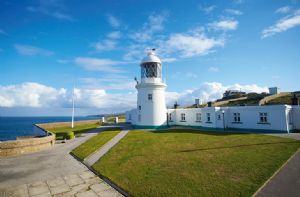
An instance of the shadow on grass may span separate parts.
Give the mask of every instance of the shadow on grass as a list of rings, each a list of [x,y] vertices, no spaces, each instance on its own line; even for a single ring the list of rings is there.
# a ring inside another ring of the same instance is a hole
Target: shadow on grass
[[[231,131],[217,130],[205,131],[198,129],[200,130],[194,129],[190,129],[186,128],[188,129],[172,129],[154,130],[150,130],[149,132],[160,134],[161,133],[189,133],[198,134],[211,135],[218,136],[235,135],[244,135],[251,134],[253,133],[243,132],[237,132]]]
[[[285,144],[299,144],[300,146],[300,142],[299,141],[296,141],[292,142],[276,142],[264,143],[248,144],[236,145],[232,146],[216,147],[206,148],[190,149],[178,151],[176,152],[195,152],[199,151],[214,150],[226,149],[239,148],[243,147],[260,146],[270,145]]]

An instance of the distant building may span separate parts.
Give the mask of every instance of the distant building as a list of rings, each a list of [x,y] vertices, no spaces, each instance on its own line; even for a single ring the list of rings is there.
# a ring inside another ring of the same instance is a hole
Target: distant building
[[[167,109],[165,101],[165,89],[167,85],[162,80],[162,65],[160,59],[155,55],[154,51],[150,51],[147,56],[143,59],[140,65],[141,73],[141,81],[137,83],[136,88],[138,92],[137,104],[137,108],[125,113],[127,122],[131,123],[136,128],[146,128],[150,129],[159,128],[164,128],[172,126],[185,126],[208,130],[229,130],[263,132],[283,132],[287,133],[300,129],[300,106],[280,105],[256,106],[222,107],[213,107],[209,102],[207,107],[202,108],[198,107],[192,108],[178,108],[177,101],[172,109]],[[224,93],[224,97],[242,96],[247,93],[233,90],[229,90]],[[271,94],[278,94],[278,88],[269,88]],[[196,107],[200,105],[200,100],[196,98],[195,103]]]
[[[277,87],[270,87],[269,90],[269,94],[274,95],[279,93],[279,88]]]
[[[246,94],[246,92],[242,92],[237,90],[229,90],[225,91],[225,93],[223,94],[223,98],[231,98],[245,96]]]

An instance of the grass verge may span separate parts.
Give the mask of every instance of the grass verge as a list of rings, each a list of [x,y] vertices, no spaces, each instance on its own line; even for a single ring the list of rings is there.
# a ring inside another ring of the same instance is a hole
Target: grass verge
[[[105,131],[101,132],[76,148],[71,152],[79,158],[79,159],[83,160],[101,147],[106,143],[120,132],[120,130],[115,130],[111,131]]]
[[[86,132],[92,129],[94,129],[100,126],[100,124],[97,123],[91,124],[75,126],[74,128],[68,127],[60,127],[48,129],[50,131],[56,134],[56,139],[61,140],[67,138],[65,139],[70,139],[74,138],[74,134],[77,137],[81,135],[81,134]]]
[[[300,147],[300,142],[292,139],[283,138],[266,135],[248,134],[199,132],[194,130],[174,130],[166,131],[162,130],[160,131],[132,131],[111,150],[92,166],[93,168],[101,174],[111,180],[123,189],[133,196],[246,196],[250,196]]]

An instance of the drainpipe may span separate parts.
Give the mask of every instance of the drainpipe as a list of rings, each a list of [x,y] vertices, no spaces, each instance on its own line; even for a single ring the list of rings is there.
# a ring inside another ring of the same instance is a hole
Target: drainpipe
[[[225,117],[224,113],[225,115],[225,111],[223,110],[222,109],[222,113],[223,127],[224,132],[225,130],[225,118],[223,117]]]

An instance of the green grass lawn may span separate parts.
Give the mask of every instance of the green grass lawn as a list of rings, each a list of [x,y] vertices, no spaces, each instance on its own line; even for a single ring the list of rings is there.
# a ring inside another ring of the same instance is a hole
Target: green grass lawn
[[[92,129],[96,128],[100,126],[99,124],[89,124],[87,125],[83,125],[75,126],[74,128],[68,127],[61,127],[49,129],[48,130],[56,134],[56,139],[60,139],[68,138],[68,134],[72,133],[76,136],[78,137],[79,136],[83,133],[84,133]]]
[[[111,150],[93,166],[99,173],[108,178],[133,196],[250,196],[300,147],[300,142],[295,140],[264,135],[252,134],[231,134],[202,132],[190,130],[174,130],[166,131],[163,130],[159,131],[132,131]]]
[[[106,143],[120,132],[120,130],[114,130],[112,131],[104,131],[100,133],[88,140],[84,143],[79,146],[72,151],[72,153],[82,160],[97,150]]]

